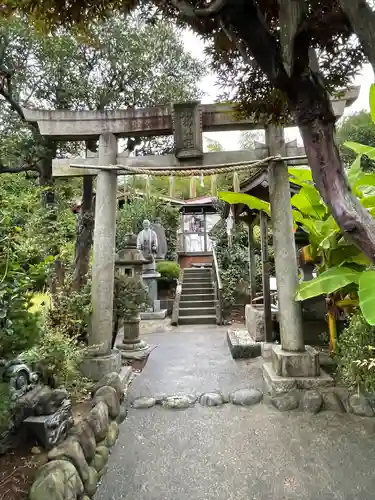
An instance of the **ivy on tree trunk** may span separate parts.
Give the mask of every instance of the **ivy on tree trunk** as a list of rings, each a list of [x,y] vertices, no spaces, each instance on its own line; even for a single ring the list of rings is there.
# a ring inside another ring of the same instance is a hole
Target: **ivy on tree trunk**
[[[86,283],[89,269],[90,253],[93,240],[94,217],[93,210],[93,176],[83,176],[83,196],[77,223],[76,240],[75,255],[73,277],[73,289],[78,290]]]

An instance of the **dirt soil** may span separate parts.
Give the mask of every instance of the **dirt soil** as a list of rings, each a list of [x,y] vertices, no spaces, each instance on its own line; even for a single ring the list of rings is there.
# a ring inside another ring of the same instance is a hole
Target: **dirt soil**
[[[30,441],[24,443],[15,450],[11,451],[0,457],[0,500],[26,500],[37,470],[40,466],[47,462],[47,453],[37,446],[37,442]]]
[[[47,455],[47,451],[40,447],[35,439],[28,437],[15,449],[0,457],[0,500],[27,500],[29,492],[38,468],[48,461]],[[81,420],[91,409],[91,400],[75,403],[72,410],[75,423]]]

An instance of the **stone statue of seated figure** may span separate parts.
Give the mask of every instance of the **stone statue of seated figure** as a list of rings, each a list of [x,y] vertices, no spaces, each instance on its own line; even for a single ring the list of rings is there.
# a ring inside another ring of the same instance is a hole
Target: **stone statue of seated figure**
[[[143,220],[143,230],[138,233],[137,240],[137,248],[142,251],[143,255],[146,260],[151,261],[149,264],[145,264],[144,269],[145,273],[155,272],[155,256],[158,250],[158,242],[157,235],[155,231],[151,229],[150,220]]]

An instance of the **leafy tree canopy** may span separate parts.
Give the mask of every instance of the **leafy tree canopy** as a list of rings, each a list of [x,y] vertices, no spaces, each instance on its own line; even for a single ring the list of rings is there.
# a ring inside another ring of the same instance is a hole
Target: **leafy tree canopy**
[[[82,28],[89,21],[97,21],[107,17],[113,12],[126,13],[140,7],[145,11],[152,12],[152,20],[159,19],[161,15],[176,20],[178,24],[192,27],[205,38],[208,43],[207,53],[212,57],[213,64],[223,88],[223,98],[239,102],[247,112],[269,113],[273,118],[288,115],[288,106],[281,92],[273,87],[275,82],[270,80],[245,43],[229,33],[225,21],[229,19],[235,19],[247,12],[249,16],[256,16],[257,12],[264,16],[268,30],[275,42],[274,49],[280,51],[280,23],[284,22],[284,15],[277,0],[260,0],[249,2],[238,0],[227,2],[220,0],[209,2],[202,0],[181,1],[147,0],[80,0],[73,2],[65,0],[42,0],[38,2],[31,0],[24,0],[21,5],[13,0],[4,0],[3,5],[4,13],[9,13],[20,10],[43,24],[53,27],[70,24]],[[305,50],[305,43],[317,51],[319,65],[327,90],[332,92],[348,84],[365,59],[362,47],[352,35],[353,29],[338,0],[305,0],[294,4],[301,4],[299,17],[300,47],[295,46],[295,51]],[[242,22],[251,27],[251,19],[243,19]],[[207,8],[208,3],[211,7],[201,16],[199,11]],[[275,78],[282,78],[280,70]],[[213,17],[217,10],[221,14]]]
[[[45,145],[36,127],[25,123],[21,107],[34,107],[48,109],[109,109],[162,104],[199,97],[199,82],[205,71],[203,64],[184,51],[179,30],[166,21],[151,25],[146,23],[140,12],[128,17],[118,15],[109,17],[102,21],[89,24],[93,38],[88,42],[86,38],[72,30],[61,28],[52,35],[40,34],[36,28],[32,28],[26,19],[15,16],[0,21],[0,80],[0,172],[27,169],[39,169],[40,159],[46,156]],[[82,144],[49,144],[51,150],[50,157],[79,153]],[[159,148],[166,144],[156,144]]]

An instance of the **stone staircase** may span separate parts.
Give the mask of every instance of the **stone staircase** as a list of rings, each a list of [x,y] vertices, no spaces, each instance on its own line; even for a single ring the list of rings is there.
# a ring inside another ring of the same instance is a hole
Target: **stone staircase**
[[[178,324],[184,325],[203,324],[216,324],[216,314],[214,290],[212,281],[210,268],[184,268],[181,296],[179,306],[179,313]]]

